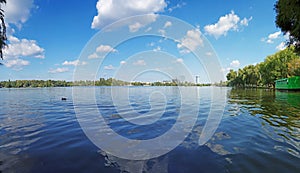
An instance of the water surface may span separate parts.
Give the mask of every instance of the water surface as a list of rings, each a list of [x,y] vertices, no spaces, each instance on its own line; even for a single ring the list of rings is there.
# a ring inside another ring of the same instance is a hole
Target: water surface
[[[72,88],[48,88],[0,89],[0,172],[7,172],[66,172],[176,172],[281,172],[300,172],[300,92],[284,92],[265,90],[238,90],[227,88],[201,87],[198,90],[200,105],[189,103],[190,108],[199,107],[198,115],[192,131],[183,143],[167,154],[150,160],[140,161],[133,161],[121,159],[108,154],[98,148],[86,137],[77,120],[72,99]],[[98,109],[104,117],[106,121],[115,132],[130,139],[148,140],[163,134],[175,125],[181,105],[181,96],[176,87],[98,87],[94,88],[82,87],[84,91],[95,90],[96,101]],[[199,146],[198,140],[211,108],[211,92],[223,92],[227,94],[227,101],[221,122],[215,134],[205,145]],[[152,107],[159,108],[165,108],[165,111],[158,121],[146,126],[137,126],[136,124],[127,122],[119,116],[120,113],[129,115],[135,112],[142,114],[151,111]],[[122,107],[116,108],[111,99],[110,95],[111,91],[121,92],[130,89],[130,107]],[[164,95],[163,100],[161,95],[154,95],[149,102],[149,97],[153,91],[158,91]],[[89,99],[82,97],[85,102],[84,106],[89,106]],[[60,97],[67,97],[67,101],[62,101]]]

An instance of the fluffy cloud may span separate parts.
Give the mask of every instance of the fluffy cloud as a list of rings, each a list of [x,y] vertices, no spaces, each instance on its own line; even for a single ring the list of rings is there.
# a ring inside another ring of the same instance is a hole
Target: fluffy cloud
[[[26,66],[30,64],[30,62],[25,60],[19,59],[14,59],[12,60],[8,60],[4,65],[9,68],[13,68],[15,70],[21,70],[23,66]]]
[[[212,52],[206,52],[205,55],[210,56],[214,55],[213,54]]]
[[[176,5],[169,8],[168,9],[169,12],[171,12],[176,9],[181,8],[187,4],[184,2],[183,2],[176,4]]]
[[[98,28],[98,29],[119,19],[137,15],[148,14],[155,14],[164,10],[167,5],[167,3],[163,0],[98,0],[96,7],[98,12],[97,16],[94,16],[94,18],[91,27],[94,29]]]
[[[148,27],[145,31],[146,32],[148,32],[152,30],[152,27]]]
[[[200,31],[197,27],[197,29],[187,31],[186,35],[179,41],[181,42],[177,44],[177,48],[178,46],[179,50],[180,48],[182,53],[189,53],[189,50],[185,49],[187,48],[191,50],[192,51],[196,50],[197,47],[202,46],[203,46],[203,40],[202,40]]]
[[[96,54],[98,53],[94,53],[90,55],[89,54],[88,59],[96,59],[100,57]]]
[[[262,38],[262,41],[270,44],[274,43],[274,40],[278,39],[281,34],[281,31],[277,31],[279,32],[276,32],[269,34],[267,38]]]
[[[159,46],[158,46],[152,50],[155,52],[161,51],[161,47]]]
[[[116,68],[112,65],[107,65],[109,66],[104,66],[104,69],[107,70],[114,70]]]
[[[178,58],[177,60],[176,58],[176,62],[181,63],[183,63],[184,60],[182,58]]]
[[[113,48],[109,45],[101,45],[97,47],[96,52],[99,53],[104,53],[113,52],[117,52],[117,50]]]
[[[248,26],[249,21],[252,20],[252,17],[248,18],[250,19],[245,18],[241,21],[240,22],[240,17],[233,12],[235,11],[231,11],[231,13],[225,15],[220,17],[217,23],[210,25],[206,25],[204,28],[205,32],[215,37],[216,38],[218,38],[223,35],[224,36],[226,36],[229,31],[237,31],[240,25],[243,26]]]
[[[129,25],[129,28],[130,32],[137,32],[143,25],[141,23],[137,22],[136,23]]]
[[[96,52],[93,53],[88,56],[88,59],[94,59],[101,58],[107,53],[111,53],[109,52],[113,53],[118,52],[118,51],[109,45],[100,45],[96,48]]]
[[[156,21],[157,15],[155,14],[146,14],[148,15],[140,16],[139,17],[134,19],[135,20],[129,20],[124,23],[126,25],[128,24],[129,26],[128,27],[130,32],[136,32],[140,30],[140,28],[141,28],[147,25],[148,24]],[[145,29],[148,30],[148,29],[149,28]]]
[[[220,72],[225,73],[223,74],[227,74],[232,68],[228,68],[230,67],[226,68],[221,68]]]
[[[35,40],[31,40],[23,39],[19,40],[18,38],[11,36],[9,36],[8,39],[10,43],[4,50],[4,56],[8,59],[15,59],[19,57],[29,57],[40,58],[44,58],[44,49],[39,46]]]
[[[168,21],[164,24],[164,27],[163,28],[171,27],[172,26],[172,22]]]
[[[240,21],[240,24],[243,26],[248,26],[250,21],[252,20],[252,15],[249,19],[245,18],[244,19]]]
[[[281,42],[276,48],[278,50],[284,50],[286,47],[286,43],[285,42]]]
[[[73,66],[84,65],[88,64],[84,61],[80,62],[79,60],[75,60],[73,61],[65,61],[61,64],[64,65],[65,65],[68,66],[66,65]]]
[[[65,67],[61,68],[51,69],[47,72],[52,73],[54,74],[55,73],[62,73],[67,72],[70,70],[67,68],[63,68]]]
[[[13,36],[14,32],[15,32],[13,26],[17,26],[20,30],[22,26],[27,20],[30,16],[30,10],[35,7],[33,0],[10,0],[6,4],[2,6],[2,7],[5,12],[5,22],[7,23],[8,45],[4,50],[4,58],[6,62],[4,63],[6,67],[11,68],[15,70],[21,70],[25,66],[29,65],[30,62],[20,58],[26,57],[41,58],[41,59],[45,58],[44,53],[44,49],[37,44],[37,41],[28,39],[20,39]]]
[[[165,37],[166,33],[166,31],[162,29],[159,29],[158,32],[159,34],[160,32],[161,36]]]
[[[122,65],[126,64],[126,61],[120,61],[121,66]]]
[[[20,58],[26,57],[30,57],[43,59],[45,57],[44,54],[44,49],[39,46],[35,40],[21,39],[21,40],[13,36],[8,36],[8,41],[10,42],[7,47],[3,50],[4,58],[7,61],[3,64],[8,68],[12,68],[15,70],[22,70],[23,66],[26,66],[30,64],[30,62],[22,59]]]
[[[273,33],[268,36],[269,39],[277,39],[281,33],[281,31],[279,31],[274,33]]]
[[[233,60],[230,64],[230,65],[232,68],[236,68],[240,66],[240,64],[239,60]]]
[[[2,6],[4,11],[5,11],[5,19],[7,23],[13,24],[20,28],[22,24],[26,22],[28,19],[30,15],[30,11],[34,6],[34,0],[10,0],[6,3],[7,4]]]
[[[145,66],[146,64],[147,63],[143,60],[137,60],[137,61],[133,63],[133,65],[140,66]]]

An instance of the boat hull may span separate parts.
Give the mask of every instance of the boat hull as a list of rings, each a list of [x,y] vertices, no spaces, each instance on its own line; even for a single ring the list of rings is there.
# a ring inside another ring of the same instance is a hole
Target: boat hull
[[[295,76],[293,77],[281,79],[275,81],[275,88],[279,90],[293,90],[295,91],[300,90],[300,76]]]

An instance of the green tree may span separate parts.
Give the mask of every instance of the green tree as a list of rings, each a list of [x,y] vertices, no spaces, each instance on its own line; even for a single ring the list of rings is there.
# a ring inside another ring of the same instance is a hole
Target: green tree
[[[228,84],[231,86],[235,86],[236,84],[237,72],[232,69],[231,69],[227,75],[226,74],[227,81],[228,79]]]
[[[289,62],[288,65],[288,70],[289,76],[300,76],[300,57],[295,59],[294,59]]]
[[[249,85],[253,87],[253,86],[257,86],[259,83],[260,75],[257,67],[253,65],[249,65],[245,67],[244,68],[244,75],[243,73],[244,77],[244,80],[246,85]]]
[[[300,0],[278,0],[275,5],[275,10],[277,14],[276,17],[276,24],[285,34],[288,33],[290,34],[289,42],[289,46],[295,44],[298,51],[300,51]]]
[[[0,57],[3,61],[3,49],[5,48],[6,44],[7,37],[6,36],[6,28],[4,18],[4,11],[1,7],[1,5],[6,3],[6,0],[0,0],[0,18],[1,22],[0,29]]]

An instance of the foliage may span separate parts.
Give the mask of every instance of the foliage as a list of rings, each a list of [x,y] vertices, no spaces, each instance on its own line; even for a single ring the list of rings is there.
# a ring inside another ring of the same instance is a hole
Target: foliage
[[[269,56],[262,62],[256,65],[249,65],[243,68],[238,70],[239,71],[230,70],[226,77],[227,77],[228,83],[229,86],[242,87],[257,87],[259,86],[274,87],[275,83],[275,80],[289,77],[293,76],[300,75],[300,58],[295,52],[295,48],[292,46],[284,50],[278,52],[273,55]]]
[[[62,87],[81,86],[210,86],[210,84],[197,84],[186,82],[179,82],[177,83],[173,81],[156,82],[152,83],[140,82],[128,82],[110,78],[107,79],[101,78],[98,80],[94,81],[86,80],[70,82],[65,81],[45,80],[21,80],[11,81],[9,80],[0,82],[0,89],[1,87],[8,88],[16,88],[37,87]]]
[[[63,81],[45,80],[47,81],[41,80],[20,80],[12,81],[8,80],[10,81],[4,81],[0,82],[0,87],[11,88],[17,88],[34,87],[61,87],[72,86],[72,83],[70,82]]]
[[[300,51],[300,0],[278,0],[275,5],[275,10],[277,14],[276,19],[276,25],[281,28],[282,32],[291,34],[290,35],[289,41],[289,45],[296,45],[297,50]]]
[[[0,17],[1,22],[0,27],[0,57],[3,61],[3,49],[5,48],[6,44],[7,37],[6,36],[6,28],[4,18],[4,10],[1,9],[3,8],[0,8]],[[0,0],[0,7],[1,7],[1,4],[5,4],[6,2],[6,0]],[[0,65],[2,65],[1,63]]]

